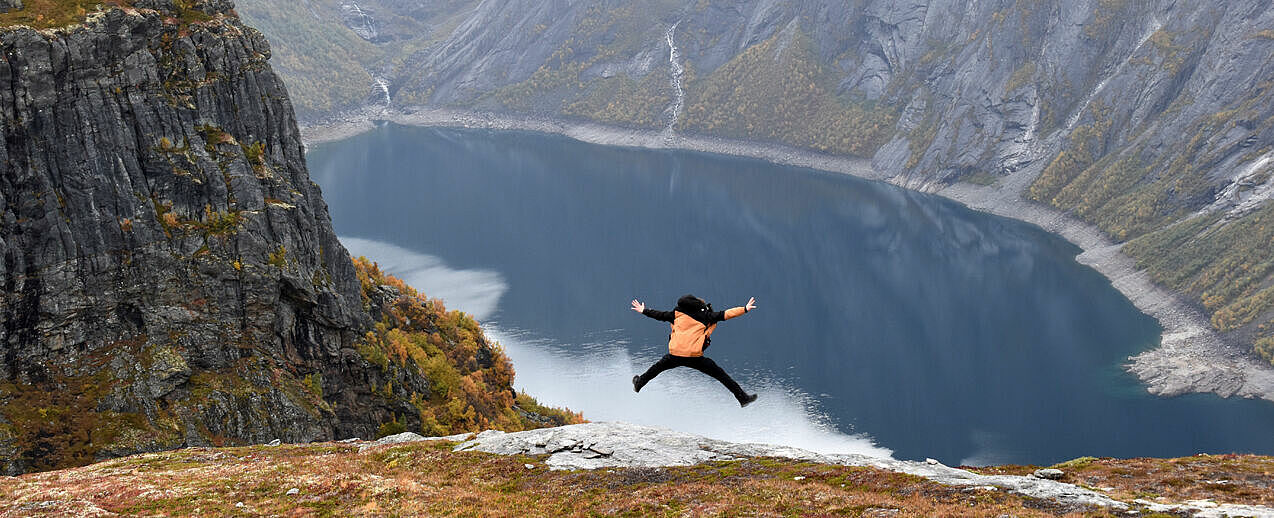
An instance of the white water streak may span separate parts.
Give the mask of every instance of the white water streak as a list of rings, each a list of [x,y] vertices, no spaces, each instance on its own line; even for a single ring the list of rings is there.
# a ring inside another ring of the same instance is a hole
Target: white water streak
[[[670,78],[671,85],[675,91],[675,99],[666,111],[669,115],[668,122],[665,130],[666,136],[671,136],[675,126],[684,107],[685,94],[682,85],[682,77],[685,70],[681,62],[681,57],[674,40],[675,32],[681,21],[679,21],[667,29],[665,36],[666,42],[669,48]]]
[[[390,85],[384,78],[377,76],[373,76],[373,82],[372,86],[382,92],[384,97],[385,106],[389,107],[392,103],[392,100],[388,86]]]
[[[378,31],[375,24],[375,20],[355,2],[351,2],[347,4],[342,4],[342,9],[347,16],[357,17],[362,22],[362,29],[351,27],[359,36],[369,41],[375,39],[378,35]]]
[[[1078,109],[1069,119],[1065,129],[1069,130],[1073,129],[1090,103],[1104,88],[1111,79],[1121,74],[1125,67],[1151,37],[1156,32],[1162,27],[1162,23],[1157,19],[1152,19],[1152,25],[1143,35],[1137,44],[1130,53],[1112,72],[1099,82],[1093,90],[1080,105]]]

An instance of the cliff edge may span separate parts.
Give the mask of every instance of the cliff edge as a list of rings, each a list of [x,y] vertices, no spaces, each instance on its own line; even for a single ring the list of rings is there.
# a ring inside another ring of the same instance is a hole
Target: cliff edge
[[[318,186],[310,180],[293,111],[284,85],[268,65],[271,49],[262,34],[241,23],[228,0],[141,0],[91,12],[61,27],[41,13],[48,2],[27,1],[26,10],[8,14],[46,22],[0,28],[0,257],[0,315],[0,474],[81,464],[130,453],[180,447],[375,436],[380,430],[422,429],[430,400],[441,402],[436,380],[416,364],[429,356],[377,355],[377,334],[400,324],[393,308],[428,307],[428,300],[400,287],[361,283],[353,263],[335,235]],[[424,337],[463,327],[463,333],[435,338],[435,357],[447,350],[459,376],[499,369],[501,376],[488,375],[490,392],[505,392],[492,412],[510,413],[512,369],[475,326],[437,305],[408,331]],[[461,401],[457,418],[433,422],[435,430],[462,428],[482,422],[483,405]],[[449,327],[434,325],[440,318],[460,322]],[[378,271],[367,280],[384,282]]]

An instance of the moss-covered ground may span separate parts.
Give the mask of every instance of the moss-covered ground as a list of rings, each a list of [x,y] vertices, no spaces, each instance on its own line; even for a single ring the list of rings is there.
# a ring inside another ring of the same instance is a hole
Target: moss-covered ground
[[[1119,459],[1084,457],[1051,466],[1062,470],[1064,474],[1061,481],[1104,491],[1113,498],[1125,500],[1142,499],[1163,502],[1177,502],[1201,500],[1240,504],[1274,506],[1274,457],[1236,454],[1214,455],[1201,454],[1196,456],[1170,459],[1150,458]],[[989,475],[996,474],[1026,475],[1036,470],[1039,466],[997,466],[984,468],[967,468],[973,471]]]
[[[40,29],[60,28],[84,22],[89,14],[114,7],[132,7],[134,0],[23,0],[24,8],[0,14],[0,27],[20,25]],[[193,9],[194,0],[175,0],[174,3],[180,11],[178,21],[185,23],[206,21],[212,18],[201,11]]]
[[[274,447],[198,448],[138,455],[66,470],[0,479],[0,516],[135,515],[160,516],[708,516],[1105,516],[1106,510],[1065,507],[996,490],[944,486],[913,476],[871,468],[834,466],[764,458],[667,468],[618,468],[589,471],[549,471],[542,457],[493,455],[475,452],[452,452],[453,443],[434,441],[370,448],[360,454],[358,444],[323,443]],[[1222,475],[1244,489],[1269,483],[1270,457],[1218,457],[1175,459],[1085,460],[1066,467],[1079,482],[1114,485],[1124,478],[1114,496],[1149,496],[1131,492],[1137,483],[1178,488],[1192,487],[1188,493],[1158,493],[1208,498],[1226,502],[1265,502],[1269,497],[1203,482]],[[1175,484],[1154,470],[1171,470],[1186,484]],[[1034,468],[1009,466],[982,471],[1022,471]]]

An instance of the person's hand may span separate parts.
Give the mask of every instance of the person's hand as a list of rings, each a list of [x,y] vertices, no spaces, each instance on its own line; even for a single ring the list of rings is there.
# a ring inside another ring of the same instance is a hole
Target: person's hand
[[[750,297],[750,298],[746,305],[745,306],[745,310],[748,311],[754,310],[756,306],[755,301],[755,297]]]
[[[637,300],[635,299],[631,301],[631,309],[639,313],[643,313],[645,309],[645,305]]]

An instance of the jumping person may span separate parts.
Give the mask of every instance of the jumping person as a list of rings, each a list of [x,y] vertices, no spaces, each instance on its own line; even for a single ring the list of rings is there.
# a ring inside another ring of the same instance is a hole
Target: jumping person
[[[720,367],[711,359],[703,356],[703,352],[710,344],[710,338],[718,323],[742,315],[755,308],[755,298],[750,298],[746,306],[732,308],[722,312],[714,312],[710,304],[694,295],[687,294],[679,299],[674,311],[661,311],[647,308],[644,304],[634,299],[631,303],[631,309],[653,319],[672,323],[669,341],[669,352],[654,364],[643,374],[634,376],[632,380],[634,391],[639,392],[644,385],[664,371],[677,367],[690,367],[715,378],[732,392],[743,408],[757,399],[757,394],[748,394]]]

